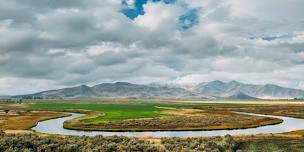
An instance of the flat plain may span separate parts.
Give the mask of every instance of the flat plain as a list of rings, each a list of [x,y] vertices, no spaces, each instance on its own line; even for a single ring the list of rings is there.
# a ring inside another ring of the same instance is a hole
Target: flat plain
[[[81,130],[102,130],[123,131],[130,130],[134,131],[155,130],[204,130],[225,129],[248,128],[280,123],[281,121],[277,119],[244,115],[233,113],[237,111],[284,116],[299,118],[304,118],[304,106],[301,102],[279,101],[234,101],[186,101],[136,100],[51,100],[43,100],[39,101],[26,101],[21,104],[9,104],[11,103],[0,104],[0,129],[9,134],[2,134],[3,138],[3,143],[12,141],[17,138],[21,139],[22,135],[10,135],[13,133],[20,133],[20,130],[25,130],[31,134],[29,137],[35,143],[35,139],[50,138],[54,141],[62,141],[61,136],[47,135],[33,132],[29,129],[36,125],[39,121],[66,116],[63,112],[73,112],[84,113],[85,116],[65,123],[66,128]],[[303,136],[304,130],[297,130],[292,132],[279,134],[269,134],[248,136],[187,138],[151,138],[103,137],[102,140],[110,141],[117,140],[116,144],[118,148],[124,144],[133,140],[136,141],[138,146],[144,149],[148,146],[156,151],[186,151],[221,150],[225,149],[257,152],[264,151],[302,151],[304,142]],[[76,140],[84,141],[89,139],[66,137],[68,142]],[[101,140],[100,136],[95,138],[91,140]],[[113,147],[104,146],[109,148]],[[28,141],[28,144],[32,142]]]
[[[91,101],[89,102],[76,100],[78,101],[60,101],[36,102],[27,105],[27,108],[35,110],[47,110],[64,111],[77,112],[82,111],[88,115],[64,123],[65,128],[81,130],[100,130],[123,131],[140,131],[171,130],[207,130],[228,129],[249,128],[273,124],[281,123],[282,121],[278,119],[237,114],[233,112],[235,111],[252,112],[251,109],[261,109],[266,111],[275,105],[273,104],[264,104],[264,102],[258,101],[248,103],[237,101],[233,103],[230,101],[227,103],[213,101],[203,102],[177,101],[127,101]],[[286,109],[296,105],[292,104],[287,106],[279,106]],[[264,113],[262,111],[256,113]],[[299,114],[302,115],[301,110]],[[299,108],[303,108],[301,105]]]

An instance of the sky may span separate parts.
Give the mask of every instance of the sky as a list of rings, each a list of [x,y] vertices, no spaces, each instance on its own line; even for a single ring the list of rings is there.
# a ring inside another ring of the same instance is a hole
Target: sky
[[[157,0],[17,0],[0,0],[0,94],[25,94],[44,90],[75,86],[83,84],[90,85],[107,82],[125,81],[138,84],[161,83],[191,86],[203,82],[218,80],[226,81],[237,80],[245,83],[262,84],[270,83],[293,88],[304,89],[304,0]]]

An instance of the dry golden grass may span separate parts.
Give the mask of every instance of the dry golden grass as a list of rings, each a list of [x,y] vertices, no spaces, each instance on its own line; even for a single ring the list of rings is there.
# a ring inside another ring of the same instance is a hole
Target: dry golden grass
[[[288,135],[293,135],[304,136],[304,130],[295,130],[297,131],[292,131],[284,134]]]
[[[0,104],[0,110],[5,110],[3,109],[12,110],[23,110],[27,107],[26,106],[25,104]]]
[[[164,110],[159,113],[164,114],[170,115],[181,116],[207,116],[205,115],[209,113],[204,110],[196,109],[174,109],[172,110]]]
[[[67,116],[68,115],[63,113],[47,112],[23,112],[19,114],[15,113],[3,114],[0,115],[0,121],[1,119],[2,123],[0,123],[0,130],[27,130],[33,127],[40,121],[56,118]]]
[[[235,108],[230,108],[226,110],[231,110],[238,111],[254,113],[271,115],[284,116],[298,118],[304,118],[304,105],[302,104],[288,104],[284,105],[266,105],[257,107],[253,107]]]

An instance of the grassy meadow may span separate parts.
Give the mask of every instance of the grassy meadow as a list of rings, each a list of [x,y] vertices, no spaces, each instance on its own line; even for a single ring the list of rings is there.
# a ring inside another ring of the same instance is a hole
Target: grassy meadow
[[[194,103],[172,102],[165,102],[143,101],[106,101],[100,102],[94,101],[96,102],[76,101],[77,102],[69,101],[63,102],[39,102],[27,105],[31,109],[53,110],[62,111],[67,110],[71,111],[80,110],[84,110],[94,112],[101,112],[105,114],[95,118],[83,120],[89,122],[112,121],[134,119],[151,118],[155,118],[172,117],[172,115],[162,114],[159,112],[165,109],[176,108],[201,109],[216,108],[232,108],[247,107],[258,106],[255,104],[239,104],[207,103]]]
[[[174,130],[204,130],[227,129],[248,128],[280,123],[282,120],[277,119],[244,115],[234,113],[226,109],[237,108],[245,108],[261,106],[257,104],[223,103],[193,103],[189,102],[167,101],[78,101],[68,101],[60,102],[56,101],[50,102],[37,102],[28,104],[28,109],[39,110],[52,110],[57,111],[86,112],[85,116],[65,122],[64,125],[65,128],[81,130],[100,130],[123,131],[137,131]]]
[[[70,111],[77,110],[85,110],[95,112],[101,112],[106,114],[95,118],[85,120],[88,122],[109,121],[122,120],[131,119],[152,118],[154,118],[166,116],[159,113],[159,109],[154,106],[156,105],[149,103],[111,103],[107,102],[108,103],[55,103],[40,103],[32,104],[28,107],[34,109],[59,110],[72,110]]]

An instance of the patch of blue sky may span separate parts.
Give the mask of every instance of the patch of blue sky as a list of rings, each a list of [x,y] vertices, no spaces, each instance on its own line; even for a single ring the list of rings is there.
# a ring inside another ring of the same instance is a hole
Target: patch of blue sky
[[[248,38],[252,40],[259,39],[266,41],[272,41],[277,39],[281,39],[290,37],[290,35],[282,35],[274,36],[268,35],[268,36],[254,37],[252,37]]]
[[[171,4],[176,2],[176,0],[154,0],[152,1],[157,2],[162,1],[167,4]]]
[[[184,14],[179,17],[179,21],[181,30],[185,30],[189,29],[198,24],[199,24],[199,9],[187,9],[185,13],[186,14]]]
[[[281,37],[275,36],[265,36],[260,38],[263,40],[270,41],[280,38]]]
[[[122,0],[123,10],[122,8],[122,13],[132,20],[136,18],[136,17],[140,15],[145,15],[144,6],[148,1],[157,2],[163,2],[166,4],[171,4],[176,2],[176,0],[134,0],[134,4],[131,6],[128,5],[127,0]],[[180,30],[186,30],[191,28],[199,23],[199,9],[195,8],[189,8],[187,4],[185,2],[183,6],[185,10],[185,13],[178,18]]]
[[[133,19],[140,15],[143,15],[144,14],[144,10],[143,5],[147,3],[147,0],[134,0],[134,6],[130,6],[127,4],[127,0],[122,0],[123,10],[122,8],[122,13],[128,17],[128,18]]]
[[[171,4],[176,2],[176,0],[134,0],[134,6],[128,6],[127,1],[128,0],[122,0],[123,10],[122,8],[122,13],[128,17],[128,18],[133,19],[140,15],[144,15],[145,14],[144,9],[145,8],[143,8],[145,4],[149,1],[155,2],[159,2],[161,1],[165,3],[166,4]]]

